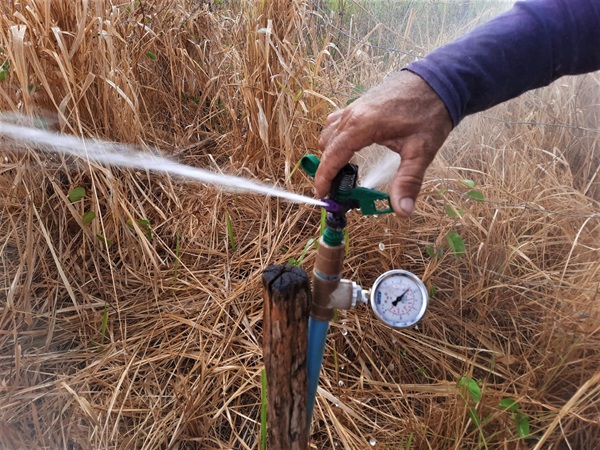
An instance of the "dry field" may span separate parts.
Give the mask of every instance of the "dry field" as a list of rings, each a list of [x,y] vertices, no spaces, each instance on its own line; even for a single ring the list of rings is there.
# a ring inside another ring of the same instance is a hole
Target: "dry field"
[[[340,313],[330,329],[311,437],[311,449],[456,449],[592,449],[600,446],[600,108],[600,75],[566,78],[464,121],[454,132],[428,173],[416,213],[410,220],[349,214],[349,244],[344,275],[368,287],[385,269],[405,268],[421,276],[434,294],[429,313],[416,330],[391,331],[363,309]],[[0,448],[5,449],[254,449],[259,448],[262,356],[262,270],[269,265],[299,258],[308,240],[319,235],[319,209],[255,195],[224,193],[213,187],[142,171],[100,166],[85,159],[38,151],[4,138],[0,144]],[[275,184],[290,191],[311,195],[311,180],[293,168],[302,155],[314,151],[325,115],[416,56],[486,17],[484,11],[462,17],[461,28],[449,26],[452,4],[430,14],[424,2],[408,2],[394,27],[375,14],[383,2],[317,1],[68,0],[0,3],[0,110],[28,116],[57,132],[133,144],[143,150],[156,146],[178,162]],[[465,242],[464,256],[453,256],[446,239],[453,232]],[[474,200],[464,179],[472,180],[483,201]],[[310,248],[301,264],[310,272],[315,252]]]

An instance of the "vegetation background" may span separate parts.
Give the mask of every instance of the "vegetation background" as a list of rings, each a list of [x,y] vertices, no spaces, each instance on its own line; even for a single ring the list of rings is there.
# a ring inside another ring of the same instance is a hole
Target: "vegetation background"
[[[598,302],[600,284],[599,75],[569,77],[465,120],[454,132],[430,170],[413,218],[350,216],[345,276],[368,287],[382,271],[402,267],[422,276],[432,295],[430,311],[417,330],[391,331],[362,309],[339,313],[328,340],[311,437],[311,448],[454,449],[593,449],[600,443],[600,320]],[[0,448],[155,448],[252,449],[260,446],[262,271],[268,265],[300,258],[309,240],[319,235],[320,215],[317,209],[254,195],[224,193],[215,188],[140,171],[100,166],[84,159],[36,151],[5,139],[0,146]],[[161,149],[179,162],[258,180],[310,195],[312,181],[294,169],[302,154],[317,153],[318,134],[327,113],[346,104],[391,72],[511,6],[501,2],[295,0],[206,2],[187,0],[85,1],[13,0],[0,3],[0,109],[44,120],[44,125],[61,132]],[[310,244],[301,263],[310,272],[315,257]]]

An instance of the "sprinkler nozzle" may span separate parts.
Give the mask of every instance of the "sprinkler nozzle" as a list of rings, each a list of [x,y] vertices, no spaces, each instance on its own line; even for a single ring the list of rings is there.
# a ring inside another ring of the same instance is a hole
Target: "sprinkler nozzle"
[[[325,203],[327,205],[323,207],[327,212],[336,213],[340,211],[340,205],[336,202],[333,200],[329,198],[324,198],[320,200]]]

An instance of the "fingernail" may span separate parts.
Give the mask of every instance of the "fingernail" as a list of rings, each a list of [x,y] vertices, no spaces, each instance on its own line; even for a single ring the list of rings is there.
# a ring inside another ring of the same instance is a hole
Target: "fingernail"
[[[410,198],[402,198],[400,201],[400,208],[408,215],[409,215],[413,212],[414,208],[414,200]]]

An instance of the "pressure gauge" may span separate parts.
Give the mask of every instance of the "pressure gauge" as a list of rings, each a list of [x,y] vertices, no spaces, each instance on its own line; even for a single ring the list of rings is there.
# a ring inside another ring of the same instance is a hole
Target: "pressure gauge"
[[[416,275],[404,270],[391,270],[381,275],[375,282],[371,290],[370,301],[371,307],[378,318],[388,325],[394,328],[404,328],[414,326],[424,315],[428,305],[428,296],[426,286]]]

